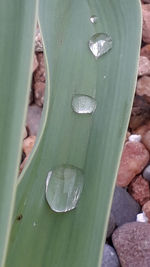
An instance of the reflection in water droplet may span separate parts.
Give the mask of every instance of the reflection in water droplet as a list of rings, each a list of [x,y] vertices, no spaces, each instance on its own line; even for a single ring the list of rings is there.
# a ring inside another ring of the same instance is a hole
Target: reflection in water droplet
[[[83,174],[81,170],[80,169],[70,165],[63,165],[51,171],[48,174],[46,181],[46,198],[49,205],[52,210],[56,212],[66,212],[71,210],[75,208],[80,197],[83,187]]]
[[[72,107],[74,112],[81,114],[90,114],[94,112],[96,108],[96,100],[94,98],[90,97],[91,96],[76,94],[78,95],[74,95],[72,101]]]
[[[90,18],[91,23],[96,24],[98,20],[98,17],[96,15],[92,15]]]
[[[89,42],[89,47],[93,54],[96,58],[96,59],[98,58],[109,51],[112,47],[112,40],[110,36],[104,33],[96,33],[98,34],[94,34],[91,38]]]

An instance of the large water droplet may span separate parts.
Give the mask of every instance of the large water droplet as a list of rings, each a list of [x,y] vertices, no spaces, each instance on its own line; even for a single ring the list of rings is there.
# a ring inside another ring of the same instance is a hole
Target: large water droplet
[[[96,15],[92,15],[90,18],[91,23],[96,24],[98,20],[98,17]]]
[[[46,181],[46,198],[49,205],[52,210],[56,212],[66,212],[71,210],[75,208],[80,197],[83,187],[83,173],[80,169],[70,165],[63,165],[55,169],[50,171],[48,174]]]
[[[76,94],[78,95],[74,95],[72,101],[72,107],[74,112],[81,114],[90,114],[94,112],[96,108],[96,100],[94,98],[90,97],[91,96]]]
[[[109,51],[112,47],[112,41],[111,37],[107,34],[103,33],[96,33],[98,34],[94,34],[91,38],[89,42],[89,47],[95,57],[98,58]]]

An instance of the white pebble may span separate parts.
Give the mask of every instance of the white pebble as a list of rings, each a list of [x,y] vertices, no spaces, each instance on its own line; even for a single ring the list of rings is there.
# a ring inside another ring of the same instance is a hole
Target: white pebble
[[[142,213],[137,214],[137,217],[136,221],[139,222],[144,222],[144,223],[148,222],[148,219],[144,212]]]
[[[140,142],[141,140],[141,135],[140,135],[132,134],[134,135],[130,135],[128,139],[130,140],[128,141],[135,142]]]

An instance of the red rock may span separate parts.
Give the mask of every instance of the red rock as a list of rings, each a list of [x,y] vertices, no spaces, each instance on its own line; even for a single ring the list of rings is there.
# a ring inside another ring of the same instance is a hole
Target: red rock
[[[117,178],[117,185],[120,186],[124,187],[128,185],[136,175],[140,173],[144,168],[148,162],[149,158],[149,153],[143,144],[139,142],[126,142],[124,146],[124,147],[120,163],[120,165]]]
[[[29,95],[29,104],[30,106],[33,102],[33,89],[31,87]]]
[[[37,136],[30,136],[24,140],[23,143],[23,150],[27,157],[31,152],[35,143],[36,137]]]
[[[38,106],[42,107],[44,102],[44,97],[45,87],[45,83],[41,82],[36,82],[34,85],[34,96],[35,102]]]
[[[131,134],[128,130],[126,133],[126,136],[125,141],[127,141]]]
[[[149,151],[150,151],[150,130],[146,132],[142,137],[142,142]]]
[[[140,56],[139,62],[138,75],[140,76],[149,75],[150,73],[150,61],[147,57],[143,56]]]
[[[140,55],[146,57],[150,60],[150,44],[148,44],[146,45],[141,48],[141,52]]]
[[[150,103],[150,77],[148,76],[144,76],[140,78],[137,83],[136,94],[140,96],[144,96],[143,97],[146,101]]]
[[[134,178],[130,184],[128,188],[128,191],[133,198],[142,206],[143,205],[150,199],[150,195],[149,182],[142,177],[142,175],[138,175],[140,176]]]
[[[147,217],[150,223],[150,200],[148,201],[143,205],[142,209],[145,214]]]
[[[134,131],[132,132],[135,134],[141,135],[142,139],[141,142],[142,140],[142,142],[149,151],[150,151],[150,121],[147,122],[147,123],[138,128]]]
[[[134,101],[133,104],[131,116],[129,124],[130,129],[131,127],[132,133],[138,128],[144,124],[148,121],[150,121],[150,104],[145,101],[142,96],[135,95]]]
[[[24,128],[23,138],[24,140],[27,136],[27,130],[25,126]]]
[[[150,43],[150,4],[144,4],[146,5],[142,5],[143,21],[143,26],[142,37],[144,42],[146,43]]]
[[[35,51],[38,52],[43,52],[43,47],[41,35],[40,30],[38,24],[37,26],[35,40]]]
[[[146,121],[148,122],[146,123],[135,130],[132,132],[135,134],[141,135],[143,137],[144,134],[149,130],[150,130],[150,121]]]
[[[45,72],[45,64],[44,57],[43,53],[38,53],[37,55],[37,59],[39,63],[39,65],[37,69],[34,73],[33,77],[34,79],[34,83],[39,82],[45,82],[46,75]]]
[[[42,110],[43,109],[36,105],[32,105],[28,107],[27,117],[26,124],[27,127],[29,131],[29,135],[33,135],[36,136],[39,128],[41,116]]]
[[[26,164],[28,160],[29,156],[25,157],[25,158],[21,164],[19,169],[19,173],[20,175],[22,171]]]
[[[38,63],[37,59],[36,54],[34,54],[33,65],[33,72],[37,69],[38,65]]]
[[[150,0],[142,0],[143,4],[144,3],[150,4]]]
[[[127,223],[117,228],[113,233],[112,238],[113,244],[116,250],[119,257],[120,261],[122,267],[149,267],[150,265],[150,224],[148,223],[136,222],[130,222],[132,223]]]

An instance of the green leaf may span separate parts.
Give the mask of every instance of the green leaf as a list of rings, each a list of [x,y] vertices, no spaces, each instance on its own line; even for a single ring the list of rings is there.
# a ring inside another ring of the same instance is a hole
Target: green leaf
[[[139,1],[124,0],[80,1],[54,1],[46,0],[40,4],[39,15],[46,52],[47,78],[47,86],[45,110],[43,116],[43,127],[39,139],[39,144],[34,151],[30,164],[19,184],[9,249],[6,267],[12,266],[12,260],[14,266],[46,267],[50,266],[55,267],[95,267],[100,266],[104,241],[117,170],[127,126],[133,98],[137,72],[137,64],[139,52],[141,33],[141,14]],[[55,213],[49,207],[45,198],[45,185],[48,172],[63,164],[70,164],[82,170],[84,174],[84,186],[82,194],[76,209],[66,213]],[[113,49],[96,61],[88,46],[89,39],[96,33],[106,33],[111,35],[113,42]],[[92,115],[88,114],[83,115],[77,114],[72,110],[71,103],[74,94],[84,94],[96,99],[97,106],[95,111]],[[94,25],[90,21],[90,15],[98,15],[98,22]],[[19,221],[14,220],[20,213],[24,217]]]
[[[29,70],[31,63],[32,41],[33,29],[35,22],[35,0],[24,1],[14,0],[15,1],[5,0],[1,0],[0,3],[0,147],[1,149],[0,158],[0,215],[1,219],[0,224],[0,266],[3,266],[7,248],[8,237],[9,235],[12,215],[15,197],[17,177],[21,154],[21,142],[25,117],[25,109],[27,108],[28,98],[27,86],[29,90],[29,84],[31,77]]]

